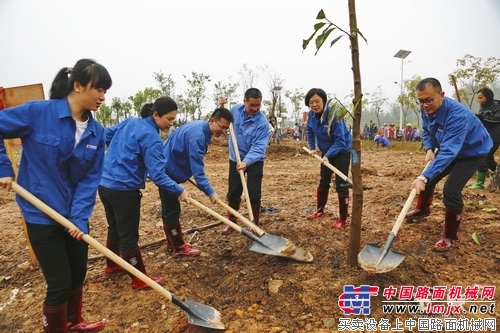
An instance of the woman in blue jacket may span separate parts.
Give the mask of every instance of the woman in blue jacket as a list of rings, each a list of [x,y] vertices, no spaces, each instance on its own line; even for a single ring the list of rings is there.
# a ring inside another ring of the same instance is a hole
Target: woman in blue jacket
[[[25,220],[29,239],[47,283],[47,291],[43,306],[43,332],[66,332],[67,328],[72,331],[100,330],[103,326],[102,322],[87,323],[81,316],[82,304],[82,286],[87,272],[88,245],[80,239],[84,233],[89,233],[89,220],[95,204],[96,192],[101,177],[104,152],[104,129],[93,117],[91,111],[96,111],[105,99],[105,94],[112,84],[112,80],[106,68],[90,59],[81,59],[72,67],[62,68],[55,77],[50,90],[50,101],[32,101],[0,112],[0,186],[10,190],[14,172],[4,145],[4,139],[21,138],[23,150],[17,182],[45,203],[75,224],[79,228],[69,231],[21,197],[16,198]]]
[[[188,193],[165,173],[166,159],[163,153],[163,144],[158,130],[167,130],[173,123],[177,114],[177,105],[174,100],[169,97],[160,97],[155,102],[144,105],[141,111],[141,118],[129,118],[118,124],[106,130],[106,143],[108,147],[104,162],[104,169],[99,189],[99,196],[105,209],[108,226],[106,247],[120,256],[126,261],[140,271],[146,274],[146,270],[138,244],[141,200],[142,195],[141,191],[145,186],[147,175],[161,189],[169,193],[177,195],[181,201],[189,202]],[[106,274],[110,274],[121,270],[121,267],[107,258]],[[149,287],[146,283],[131,275],[133,289],[143,289]],[[160,283],[164,278],[150,276],[155,282]]]
[[[344,120],[339,120],[336,111],[327,105],[327,96],[324,90],[317,88],[313,88],[305,95],[305,105],[310,108],[307,121],[306,132],[308,144],[313,154],[317,153],[316,149],[317,147],[325,162],[329,162],[345,175],[349,172],[352,138]],[[320,181],[317,191],[317,211],[309,216],[311,219],[320,217],[325,214],[325,207],[328,199],[330,184],[332,177],[333,171],[321,163],[320,170]],[[338,194],[339,206],[339,216],[337,220],[331,224],[331,228],[341,228],[347,223],[349,199],[349,194],[347,184],[341,177],[335,176],[335,187]]]

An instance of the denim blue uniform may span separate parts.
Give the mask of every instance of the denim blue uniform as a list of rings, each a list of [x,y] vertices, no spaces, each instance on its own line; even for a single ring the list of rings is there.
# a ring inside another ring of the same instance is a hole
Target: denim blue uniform
[[[0,111],[0,177],[15,176],[4,145],[4,139],[15,138],[21,138],[23,150],[17,182],[23,187],[52,208],[75,224],[82,232],[89,233],[88,221],[92,213],[96,197],[96,191],[101,177],[104,152],[104,129],[92,116],[91,112],[87,110],[88,124],[79,142],[75,145],[76,124],[72,117],[67,98],[43,101],[32,101],[19,106]],[[25,219],[29,223],[47,225],[60,225],[24,199],[18,196],[17,201]]]
[[[215,193],[206,176],[204,169],[204,157],[207,151],[212,135],[207,121],[198,120],[181,125],[164,143],[164,154],[167,160],[166,169],[166,173],[174,180],[179,183],[183,183],[193,176],[197,185],[208,197]]]
[[[449,167],[455,159],[460,160],[476,157],[485,156],[490,150],[493,144],[491,137],[477,116],[463,105],[448,97],[444,97],[441,107],[432,115],[428,115],[422,109],[421,113],[423,130],[423,144],[426,150],[437,148],[439,149],[437,156],[430,165],[423,173],[426,178],[432,179]]]

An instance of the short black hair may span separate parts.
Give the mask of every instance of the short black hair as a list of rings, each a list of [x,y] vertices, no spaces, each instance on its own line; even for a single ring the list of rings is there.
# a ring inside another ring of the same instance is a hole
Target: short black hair
[[[441,84],[440,83],[437,79],[429,77],[422,80],[417,84],[416,89],[418,91],[424,91],[428,85],[432,86],[436,92],[440,93],[442,90]]]
[[[247,100],[248,100],[251,98],[258,99],[262,99],[262,94],[260,90],[256,88],[251,88],[247,89],[244,95],[244,99]]]
[[[210,117],[210,119],[214,118],[217,122],[218,121],[222,118],[226,120],[231,123],[233,122],[234,118],[232,114],[229,109],[223,108],[216,108]]]
[[[325,91],[323,89],[319,88],[313,88],[309,90],[305,97],[305,105],[308,106],[309,106],[309,101],[313,95],[317,94],[323,101],[324,106],[326,106],[327,102],[327,95]]]

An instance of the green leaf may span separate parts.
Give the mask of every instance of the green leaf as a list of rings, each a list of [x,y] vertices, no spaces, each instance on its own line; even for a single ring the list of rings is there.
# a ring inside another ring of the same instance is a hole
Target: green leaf
[[[319,22],[321,23],[316,23],[314,26],[314,28],[315,32],[316,32],[322,28],[322,27],[328,23],[325,22]]]
[[[315,43],[316,43],[316,49],[317,49],[316,53],[318,52],[328,37],[329,35],[335,28],[332,28],[326,27],[321,34],[317,36]]]
[[[480,245],[482,241],[480,235],[479,235],[475,232],[472,234],[472,238],[473,240],[476,244]]]
[[[316,19],[324,19],[326,16],[322,8],[318,13]]]
[[[486,212],[494,212],[498,210],[498,209],[494,207],[487,206],[482,209],[482,210]]]
[[[331,47],[339,40],[344,36],[342,35],[339,36],[333,40],[332,41],[330,44],[330,48]]]

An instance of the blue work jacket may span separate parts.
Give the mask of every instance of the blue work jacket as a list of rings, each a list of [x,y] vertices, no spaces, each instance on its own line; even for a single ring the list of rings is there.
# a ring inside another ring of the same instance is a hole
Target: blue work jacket
[[[163,144],[159,132],[159,128],[152,117],[149,116],[145,118],[129,118],[114,126],[106,129],[106,143],[108,146],[104,162],[104,169],[101,182],[101,186],[112,189],[119,190],[131,190],[144,189],[147,175],[160,188],[172,194],[179,195],[185,190],[165,174],[166,160],[163,151]]]
[[[352,143],[352,137],[348,129],[344,120],[339,120],[335,112],[332,116],[331,112],[334,112],[329,105],[318,119],[317,115],[310,109],[306,126],[306,135],[309,147],[312,151],[317,146],[324,156],[330,158],[340,153],[347,153],[351,151]]]
[[[75,145],[76,123],[72,117],[67,98],[51,100],[28,102],[22,105],[0,111],[0,177],[14,176],[12,166],[5,149],[3,140],[11,138],[22,138],[22,154],[17,182],[23,187],[53,209],[72,222],[82,231],[88,233],[88,221],[95,205],[97,188],[101,177],[104,153],[104,129],[92,116],[91,112],[87,110],[88,124],[79,142]],[[21,197],[17,196],[17,201],[20,207],[24,218],[28,223],[51,225],[60,225],[51,218]]]
[[[245,112],[245,104],[237,104],[230,109],[234,117],[233,126],[236,137],[241,160],[248,165],[265,160],[266,156],[266,152],[270,135],[268,121],[263,113],[260,111],[256,114],[252,116],[247,116]],[[232,142],[232,140],[229,140],[230,161],[237,162],[237,160]]]
[[[431,179],[446,169],[454,159],[463,159],[487,155],[493,144],[491,137],[477,116],[470,110],[460,103],[448,97],[444,97],[442,105],[433,115],[427,115],[422,109],[421,112],[423,131],[423,143],[426,150],[438,148],[439,150],[437,156],[423,173],[424,176]]]
[[[179,183],[183,183],[193,176],[196,183],[201,190],[208,196],[212,196],[215,192],[207,178],[204,169],[204,157],[207,152],[212,135],[207,121],[197,120],[185,124],[176,129],[173,133],[164,143],[164,153],[167,161],[166,168],[166,173],[174,180]]]

